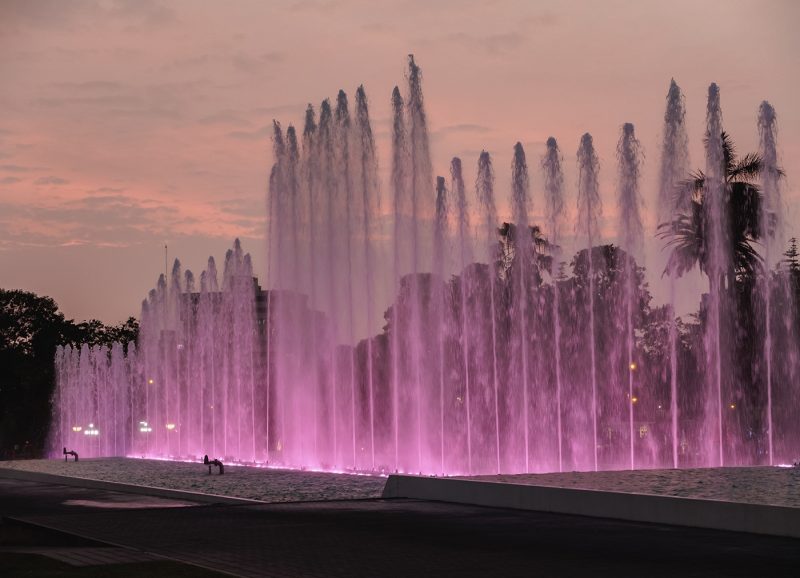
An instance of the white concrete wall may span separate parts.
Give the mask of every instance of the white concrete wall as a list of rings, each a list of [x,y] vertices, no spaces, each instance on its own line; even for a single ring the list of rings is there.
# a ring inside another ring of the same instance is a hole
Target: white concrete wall
[[[711,500],[577,489],[522,485],[482,481],[397,475],[389,475],[383,494],[384,498],[409,498],[577,515],[634,521],[735,531],[800,538],[800,508],[737,503]]]

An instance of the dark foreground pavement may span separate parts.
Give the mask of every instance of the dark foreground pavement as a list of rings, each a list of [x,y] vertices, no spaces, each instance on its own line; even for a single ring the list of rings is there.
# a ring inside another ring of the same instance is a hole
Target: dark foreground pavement
[[[19,521],[137,550],[146,555],[156,555],[238,575],[291,577],[426,576],[800,576],[800,540],[594,519],[581,517],[406,500],[380,500],[262,505],[189,505],[185,503],[103,491],[0,478],[0,515]]]

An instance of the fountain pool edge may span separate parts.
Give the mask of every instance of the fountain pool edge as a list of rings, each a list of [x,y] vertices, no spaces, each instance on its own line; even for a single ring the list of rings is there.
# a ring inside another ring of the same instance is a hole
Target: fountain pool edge
[[[631,521],[800,538],[800,508],[703,499],[517,484],[447,478],[437,478],[403,475],[389,475],[382,498],[404,498],[537,511]]]
[[[0,467],[0,478],[46,483],[77,487],[151,496],[165,498],[178,499],[208,504],[263,504],[268,502],[251,499],[173,489],[99,480],[88,478],[76,477],[6,468]]]

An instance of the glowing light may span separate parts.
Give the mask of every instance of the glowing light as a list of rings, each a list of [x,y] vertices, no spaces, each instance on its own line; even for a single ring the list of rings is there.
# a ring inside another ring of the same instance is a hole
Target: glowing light
[[[99,434],[99,430],[95,428],[94,424],[90,422],[87,429],[83,430],[84,435],[91,436],[98,436]]]
[[[634,404],[638,402],[638,397],[635,397],[635,396],[631,398],[632,403],[634,403]]]
[[[82,429],[82,427],[80,426],[73,426],[72,429],[73,432],[80,432]]]
[[[152,428],[147,424],[149,423],[145,421],[141,421],[139,422],[140,426],[139,431],[143,433],[148,433],[152,431]]]
[[[631,362],[629,366],[629,369],[632,370],[632,371],[637,369],[637,365],[635,362]]]
[[[148,384],[152,385],[153,383],[154,385],[154,381],[151,377],[149,380],[148,378]]]
[[[462,403],[463,401],[462,397],[461,396],[457,396],[456,399],[458,403]]]
[[[731,403],[729,407],[730,407],[731,410],[733,410],[737,407],[736,406],[734,403]]]
[[[176,426],[175,425],[174,423],[169,423],[165,425],[168,430],[174,430]]]

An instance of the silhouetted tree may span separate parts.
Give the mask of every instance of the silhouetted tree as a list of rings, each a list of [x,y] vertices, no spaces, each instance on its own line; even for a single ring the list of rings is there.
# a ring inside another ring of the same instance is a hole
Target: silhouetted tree
[[[60,344],[78,346],[83,343],[109,345],[116,340],[126,344],[135,340],[138,334],[138,322],[134,317],[116,326],[107,326],[96,320],[79,323],[66,319],[53,299],[25,291],[0,289],[0,393],[0,456],[34,455],[41,450],[48,432],[50,415],[50,400],[54,385],[54,359],[56,347]]]
[[[753,245],[765,235],[772,235],[776,217],[768,214],[766,221],[770,230],[762,231],[763,194],[756,183],[765,167],[761,156],[756,153],[749,153],[740,158],[736,154],[734,143],[728,134],[723,132],[721,136],[724,167],[723,209],[727,216],[728,227],[727,238],[730,244],[730,252],[732,256],[731,270],[722,273],[738,278],[745,276],[752,277],[760,267],[760,258]],[[660,225],[660,235],[672,249],[665,273],[672,270],[680,277],[697,265],[703,273],[708,274],[709,260],[708,233],[710,229],[710,211],[707,205],[706,175],[700,169],[682,184],[693,193],[688,213],[678,213],[672,221]],[[784,173],[779,169],[779,176]]]

